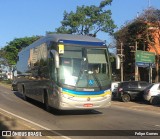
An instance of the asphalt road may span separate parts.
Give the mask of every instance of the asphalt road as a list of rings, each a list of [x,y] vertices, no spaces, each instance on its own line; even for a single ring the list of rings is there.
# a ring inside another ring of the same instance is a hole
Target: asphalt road
[[[56,134],[64,135],[62,138],[98,138],[135,138],[135,136],[124,136],[119,137],[121,134],[121,132],[115,130],[124,130],[127,134],[128,130],[135,130],[141,132],[141,130],[158,130],[160,135],[160,113],[147,110],[148,111],[139,110],[127,107],[126,105],[131,105],[131,103],[125,104],[125,106],[121,107],[122,103],[118,104],[118,102],[113,102],[113,105],[109,108],[105,109],[101,109],[89,111],[59,111],[53,110],[50,114],[44,110],[42,105],[34,101],[30,101],[28,102],[23,100],[21,95],[17,92],[13,92],[8,88],[4,87],[0,85],[0,111],[5,115],[11,114],[22,121],[25,121],[32,129],[43,130],[52,130]],[[107,136],[100,137],[98,136],[99,132],[96,133],[94,130],[99,130],[103,131],[108,132],[108,130],[112,130],[113,134],[117,135],[117,137]],[[65,135],[65,133],[58,131],[63,131],[66,130],[75,130],[68,135]],[[86,135],[85,129],[90,131],[89,136],[82,136],[84,134]],[[145,138],[151,138],[150,136],[145,136]],[[83,132],[78,130],[85,130]],[[72,134],[73,134],[78,136],[72,136]],[[93,133],[94,136],[90,136]],[[158,106],[157,109],[160,109]],[[157,138],[153,136],[152,137]]]

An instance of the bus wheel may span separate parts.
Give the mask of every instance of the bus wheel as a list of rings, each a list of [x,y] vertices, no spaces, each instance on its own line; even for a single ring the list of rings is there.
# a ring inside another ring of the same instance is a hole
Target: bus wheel
[[[23,99],[26,101],[28,100],[26,95],[24,86],[23,85],[22,90]]]
[[[45,91],[44,98],[44,107],[46,111],[50,112],[51,109],[48,102],[48,96],[46,92]]]

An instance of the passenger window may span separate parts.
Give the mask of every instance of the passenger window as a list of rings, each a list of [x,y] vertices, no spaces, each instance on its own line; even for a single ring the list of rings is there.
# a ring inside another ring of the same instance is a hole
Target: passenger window
[[[139,83],[141,88],[143,88],[147,86],[147,83]]]
[[[128,87],[129,85],[129,88],[138,88],[138,83],[129,83]]]
[[[129,84],[128,86],[128,83],[124,83],[120,85],[126,88],[128,88]]]

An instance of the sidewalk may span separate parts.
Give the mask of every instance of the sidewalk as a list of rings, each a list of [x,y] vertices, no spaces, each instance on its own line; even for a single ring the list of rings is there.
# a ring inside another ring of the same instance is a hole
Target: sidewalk
[[[3,113],[0,110],[0,127],[1,135],[3,134],[2,138],[1,136],[0,138],[3,139],[9,139],[7,138],[11,139],[9,138],[14,139],[49,139],[53,138],[55,139],[59,137],[55,137],[39,136],[14,136],[10,137],[12,136],[6,136],[6,133],[11,132],[9,131],[14,130],[15,132],[19,132],[20,134],[24,133],[20,131],[24,131],[23,130],[27,132],[28,131],[33,131],[37,132],[36,131],[35,127],[31,127],[33,126],[28,124],[30,123],[26,123],[26,122],[19,119],[16,119],[16,118],[9,115],[7,115]],[[14,135],[16,135],[15,133]],[[6,131],[8,132],[5,132]]]

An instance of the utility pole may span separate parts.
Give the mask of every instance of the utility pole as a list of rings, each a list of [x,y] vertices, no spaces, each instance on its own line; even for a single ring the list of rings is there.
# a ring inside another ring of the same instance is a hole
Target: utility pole
[[[123,43],[121,41],[121,82],[123,82],[123,75],[124,77],[123,72],[123,55],[124,57],[123,52]]]
[[[153,64],[149,63],[149,83],[152,83],[152,65]]]
[[[121,81],[122,83],[124,79],[123,78],[124,74],[123,76],[123,56],[124,58],[123,49],[124,51],[123,47],[123,43],[121,41],[120,45],[120,49],[116,49],[119,50],[120,50],[120,54],[117,55],[120,57],[120,61],[121,65],[120,63],[121,75]]]
[[[135,81],[138,81],[138,66],[136,64],[136,59],[135,60]],[[137,40],[135,43],[135,57],[136,57],[137,45]]]

